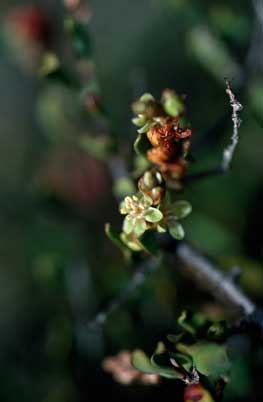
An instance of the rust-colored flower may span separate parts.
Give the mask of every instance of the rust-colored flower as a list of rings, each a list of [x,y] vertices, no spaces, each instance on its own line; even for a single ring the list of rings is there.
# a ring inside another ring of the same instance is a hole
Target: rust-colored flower
[[[164,124],[158,124],[154,126],[148,131],[147,136],[152,146],[152,147],[147,153],[148,160],[158,166],[162,174],[163,174],[169,179],[173,180],[173,179],[177,180],[181,179],[184,175],[188,164],[185,158],[188,152],[190,145],[189,139],[193,132],[188,128],[181,128],[177,120],[175,119],[168,118]]]
[[[180,128],[179,125],[176,131],[175,130],[175,135],[177,139],[182,139],[191,137],[192,133],[192,131],[188,128]]]
[[[162,124],[164,125],[158,124],[159,125],[153,127],[148,131],[147,136],[153,147],[161,146],[165,144],[166,142],[170,142],[174,140],[175,135],[174,126],[174,125],[170,123],[168,124]]]
[[[158,147],[150,149],[147,153],[147,156],[148,160],[157,165],[163,166],[161,165],[168,163],[172,158],[172,151],[167,147]]]
[[[115,381],[116,381],[123,385],[129,385],[135,382],[138,382],[144,385],[157,385],[160,381],[160,376],[157,374],[146,374],[142,373],[133,367],[131,363],[131,352],[124,350],[119,353],[115,356],[111,356],[104,359],[102,366],[105,371],[111,373]]]

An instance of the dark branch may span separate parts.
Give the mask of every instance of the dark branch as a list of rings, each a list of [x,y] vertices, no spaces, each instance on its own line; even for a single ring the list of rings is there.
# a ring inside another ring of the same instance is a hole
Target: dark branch
[[[105,324],[110,314],[122,307],[122,306],[134,293],[140,286],[142,286],[149,274],[155,271],[158,267],[159,263],[158,259],[152,257],[140,267],[137,269],[131,278],[126,288],[112,300],[108,306],[103,310],[98,313],[88,324],[88,329],[92,330],[102,326]]]
[[[180,243],[177,248],[176,252],[176,256],[180,259],[183,264],[177,264],[175,268],[183,275],[188,277],[200,288],[210,294],[219,302],[241,316],[250,314],[254,312],[256,307],[252,301],[244,294],[236,283],[232,275],[224,275],[219,268],[206,257],[204,257],[201,253],[185,243]],[[92,321],[87,325],[90,330],[104,325],[111,313],[119,309],[145,281],[150,273],[156,270],[159,264],[157,259],[152,257],[139,268],[132,277],[128,285],[109,305],[106,309],[98,313]]]
[[[185,243],[180,243],[177,248],[177,255],[184,264],[184,267],[178,265],[181,273],[189,278],[201,288],[212,295],[217,300],[222,304],[241,314],[249,315],[255,310],[255,306],[251,300],[245,295],[237,285],[231,276],[225,275],[207,258],[198,251],[194,249]]]

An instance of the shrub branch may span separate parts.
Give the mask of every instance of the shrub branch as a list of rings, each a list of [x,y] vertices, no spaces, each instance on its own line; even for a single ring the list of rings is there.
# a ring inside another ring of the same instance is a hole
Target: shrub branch
[[[228,80],[226,80],[226,92],[229,97],[230,105],[232,109],[232,116],[233,128],[232,132],[231,141],[229,145],[223,150],[223,156],[220,165],[214,168],[201,172],[186,176],[185,179],[186,182],[209,177],[221,174],[225,174],[230,170],[232,161],[239,141],[239,129],[241,122],[239,115],[239,113],[243,108],[240,102],[237,100],[235,95]]]

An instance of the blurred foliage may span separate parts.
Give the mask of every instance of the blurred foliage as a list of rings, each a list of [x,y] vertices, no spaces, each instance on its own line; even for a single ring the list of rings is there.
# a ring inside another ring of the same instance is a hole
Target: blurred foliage
[[[40,44],[33,35],[24,34],[28,19],[21,24],[12,15],[14,8],[31,4],[29,0],[1,0],[0,79],[0,107],[1,117],[0,140],[0,228],[1,234],[0,251],[0,369],[0,399],[7,402],[20,401],[60,402],[89,400],[91,387],[96,385],[96,397],[113,395],[114,400],[150,400],[154,397],[183,400],[183,386],[164,379],[158,387],[144,387],[137,385],[126,388],[115,383],[101,368],[102,358],[123,349],[141,349],[150,355],[160,338],[176,329],[176,318],[182,309],[209,311],[212,318],[229,319],[229,314],[178,275],[174,267],[165,261],[121,309],[111,314],[104,328],[88,330],[87,322],[128,284],[133,271],[104,234],[104,221],[117,226],[121,224],[108,170],[100,157],[117,149],[131,167],[136,130],[131,125],[131,103],[144,92],[151,91],[158,99],[164,88],[173,88],[180,94],[185,94],[189,119],[193,133],[193,154],[195,161],[191,166],[191,173],[198,172],[219,162],[223,146],[228,141],[231,130],[228,101],[224,90],[224,76],[229,75],[238,91],[244,108],[242,114],[241,139],[230,175],[195,182],[182,193],[183,199],[189,200],[194,211],[184,224],[188,240],[199,247],[227,270],[238,265],[242,270],[240,282],[245,291],[260,305],[263,299],[262,262],[263,258],[262,211],[263,194],[262,123],[262,65],[253,45],[263,39],[254,34],[258,29],[251,2],[244,0],[194,0],[91,0],[75,15],[78,21],[85,21],[85,32],[71,19],[73,11],[66,10],[61,1],[41,0],[34,2],[46,17],[50,28],[48,41]],[[226,387],[225,401],[258,401],[263,394],[261,382],[263,362],[262,348],[243,335],[232,340],[231,354],[234,361],[231,380]],[[57,61],[45,66],[46,79],[40,78],[39,71],[45,60],[42,55],[47,51],[56,55]],[[124,180],[113,187],[116,196],[129,194],[133,184]],[[135,178],[144,170],[144,161],[137,158]],[[83,37],[89,38],[89,49],[83,49]],[[72,35],[77,32],[77,43],[72,43]]]

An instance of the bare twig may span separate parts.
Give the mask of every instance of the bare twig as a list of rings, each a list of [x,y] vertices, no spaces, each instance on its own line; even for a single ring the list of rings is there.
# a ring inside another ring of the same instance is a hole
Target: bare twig
[[[88,329],[92,330],[102,326],[105,324],[110,314],[119,309],[134,293],[140,286],[142,286],[149,274],[153,272],[158,268],[159,262],[157,258],[152,257],[139,267],[135,272],[131,278],[126,288],[112,300],[108,306],[103,310],[98,313],[88,324]]]
[[[256,308],[253,302],[246,296],[235,282],[235,278],[230,275],[224,275],[218,267],[194,248],[185,243],[180,243],[177,248],[176,255],[184,265],[177,264],[176,269],[183,275],[188,277],[200,288],[210,294],[223,305],[228,307],[234,312],[243,315],[248,315],[254,312]],[[93,320],[88,323],[88,329],[95,329],[104,325],[111,313],[119,309],[145,281],[150,273],[156,270],[158,266],[158,260],[152,257],[149,261],[146,262],[135,272],[126,288],[102,311],[97,314]]]
[[[225,275],[207,258],[190,246],[185,243],[180,243],[177,249],[177,255],[184,264],[184,266],[180,268],[180,264],[178,265],[182,274],[187,276],[201,288],[212,295],[217,300],[222,304],[241,314],[249,315],[255,311],[255,306],[251,300],[245,295],[229,275]]]
[[[226,92],[228,95],[230,100],[230,104],[232,108],[233,134],[232,132],[231,142],[225,150],[224,149],[223,156],[222,165],[223,171],[227,172],[229,170],[235,151],[239,141],[239,131],[238,131],[241,123],[241,119],[239,117],[239,113],[242,109],[243,108],[240,102],[238,102],[231,88],[229,81],[226,81],[226,85],[227,87]]]
[[[261,0],[252,0],[253,8],[254,6],[255,15],[261,26],[262,24],[263,26],[263,1]]]
[[[240,120],[239,113],[243,107],[239,101],[237,101],[236,97],[231,88],[230,82],[226,80],[226,93],[228,94],[230,101],[230,105],[232,109],[232,115],[233,129],[230,143],[223,151],[223,156],[220,165],[214,168],[201,172],[186,176],[184,181],[188,182],[221,174],[227,173],[230,169],[234,154],[239,141],[239,129],[241,122],[241,118]]]

